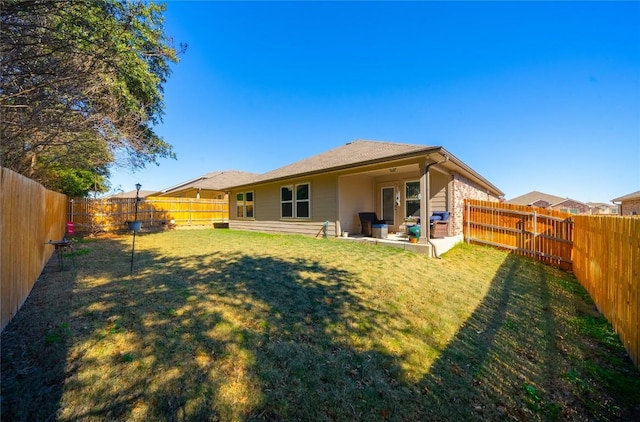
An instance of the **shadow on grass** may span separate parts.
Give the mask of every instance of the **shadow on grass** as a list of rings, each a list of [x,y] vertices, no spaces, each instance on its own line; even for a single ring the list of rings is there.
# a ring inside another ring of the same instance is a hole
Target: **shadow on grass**
[[[636,420],[640,417],[640,398],[634,393],[640,385],[640,378],[619,341],[613,341],[602,344],[576,329],[575,321],[590,320],[608,335],[617,337],[606,320],[597,311],[586,292],[572,276],[560,270],[514,255],[508,255],[491,283],[490,289],[471,317],[466,321],[419,385],[430,396],[426,402],[427,415],[434,419],[463,420]],[[587,362],[593,362],[618,379],[612,382],[592,372]]]
[[[494,277],[486,297],[418,383],[407,380],[401,368],[403,358],[381,348],[374,337],[387,334],[383,325],[394,316],[369,304],[358,295],[361,282],[357,275],[321,262],[246,255],[239,252],[218,252],[175,259],[148,251],[136,253],[136,273],[130,277],[127,245],[106,239],[93,245],[94,253],[78,259],[83,284],[69,277],[56,280],[48,274],[37,284],[22,312],[2,333],[2,420],[91,419],[146,420],[425,420],[601,418],[628,417],[625,409],[588,404],[588,394],[578,390],[570,376],[563,378],[559,372],[570,374],[581,349],[562,351],[566,359],[558,363],[558,338],[569,335],[553,314],[567,296],[552,289],[545,269],[520,257],[508,256]]]
[[[0,415],[3,420],[52,420],[57,412],[62,393],[62,387],[66,377],[65,366],[67,351],[71,340],[71,328],[68,321],[68,314],[72,293],[77,280],[77,269],[70,265],[70,258],[65,258],[63,269],[59,268],[57,255],[54,253],[44,268],[32,291],[22,307],[2,332],[1,343],[1,378]]]

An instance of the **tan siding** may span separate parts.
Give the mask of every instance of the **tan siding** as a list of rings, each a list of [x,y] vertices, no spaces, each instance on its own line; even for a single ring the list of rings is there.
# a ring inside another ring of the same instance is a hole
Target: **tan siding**
[[[166,194],[160,195],[160,197],[188,198],[198,198],[198,193],[197,189],[193,188],[190,188],[179,191],[177,191]],[[224,191],[220,191],[205,189],[201,189],[199,199],[226,199],[226,195]]]
[[[337,219],[337,176],[332,175],[315,177],[311,180],[312,210],[311,218],[315,221],[323,221],[327,220],[331,221]]]
[[[327,220],[334,222],[337,217],[337,176],[333,175],[321,175],[314,177],[295,179],[253,187],[247,187],[240,190],[232,190],[230,197],[230,219],[236,220],[236,194],[240,192],[254,191],[254,199],[255,221],[276,221],[280,220],[280,189],[282,186],[293,185],[303,183],[310,183],[311,197],[311,221],[316,222],[323,222]]]
[[[448,211],[447,202],[447,187],[449,182],[450,176],[437,172],[433,172],[430,174],[431,190],[431,207],[432,211]]]
[[[263,186],[259,186],[254,189],[254,197],[255,219],[260,221],[265,220],[280,220],[280,185],[272,184]]]
[[[226,195],[223,191],[202,190],[200,193],[200,199],[226,199]]]
[[[375,209],[375,180],[373,177],[364,175],[342,176],[339,181],[339,189],[340,193],[339,212],[340,230],[349,232],[353,234],[361,233],[361,226],[358,212],[371,211]]]

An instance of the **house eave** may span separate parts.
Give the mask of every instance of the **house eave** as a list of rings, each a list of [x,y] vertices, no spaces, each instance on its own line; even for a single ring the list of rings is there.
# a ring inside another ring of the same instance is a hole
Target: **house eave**
[[[349,170],[357,171],[365,167],[373,166],[384,163],[392,163],[400,160],[417,157],[427,154],[439,151],[442,147],[431,147],[423,150],[383,157],[360,162],[324,168],[303,172],[265,179],[239,185],[231,186],[228,189],[240,189],[245,187],[278,182],[295,178],[309,177],[314,175],[339,172]]]
[[[339,172],[350,170],[354,172],[362,171],[364,167],[369,167],[387,163],[392,166],[394,162],[403,160],[422,157],[435,161],[439,161],[447,157],[449,162],[455,165],[464,176],[469,178],[482,185],[497,196],[502,196],[505,194],[494,185],[451,153],[441,146],[429,147],[419,150],[359,162],[336,166],[271,178],[229,187],[229,189],[241,189],[246,187],[279,182],[296,178],[310,177],[315,175]],[[437,153],[441,157],[429,157]]]
[[[617,203],[627,201],[635,200],[639,200],[640,198],[640,191],[622,196],[611,200],[612,203]]]

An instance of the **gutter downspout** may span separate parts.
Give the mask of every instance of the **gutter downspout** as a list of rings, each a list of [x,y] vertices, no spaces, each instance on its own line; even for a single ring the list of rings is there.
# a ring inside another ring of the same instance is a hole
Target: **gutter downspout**
[[[449,157],[445,155],[443,160],[437,162],[433,162],[425,165],[424,171],[423,175],[425,176],[425,191],[424,208],[422,207],[422,200],[421,203],[421,210],[425,209],[424,210],[424,220],[422,217],[423,212],[421,211],[421,217],[421,221],[425,221],[421,224],[426,227],[423,233],[426,233],[426,242],[433,247],[434,255],[437,259],[441,259],[440,255],[438,254],[436,246],[430,239],[430,227],[429,223],[430,211],[430,167],[436,165],[441,164],[448,161]]]

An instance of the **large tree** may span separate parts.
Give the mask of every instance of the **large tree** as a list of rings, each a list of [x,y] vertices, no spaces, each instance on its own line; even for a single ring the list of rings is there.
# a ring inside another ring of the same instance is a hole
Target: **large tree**
[[[140,1],[98,0],[0,0],[0,164],[36,180],[48,187],[72,195],[85,194],[100,186],[106,190],[110,164],[116,163],[133,168],[140,168],[163,157],[174,157],[171,146],[154,132],[154,126],[161,121],[164,109],[163,86],[170,73],[170,63],[177,63],[178,55],[170,38],[164,33],[163,5]]]

